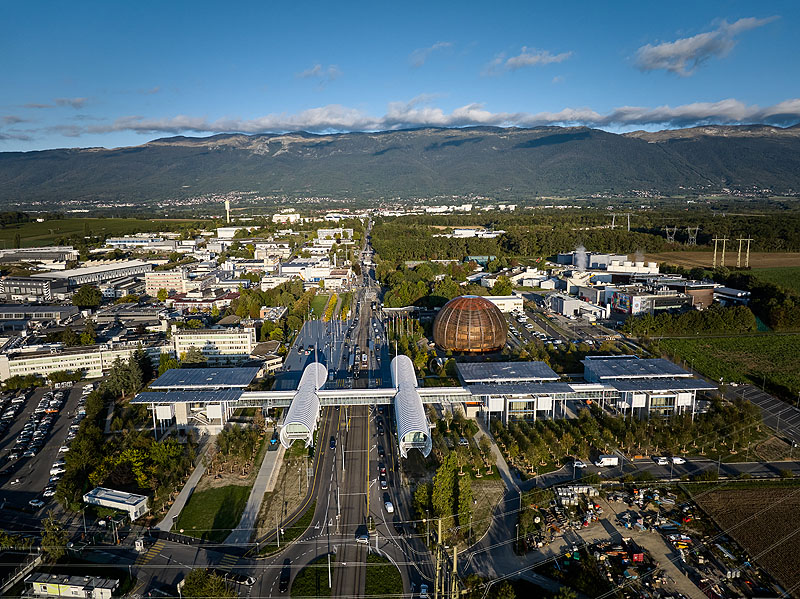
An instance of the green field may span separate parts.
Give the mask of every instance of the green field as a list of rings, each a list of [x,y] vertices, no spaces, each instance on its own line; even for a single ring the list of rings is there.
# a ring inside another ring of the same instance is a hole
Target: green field
[[[370,553],[367,557],[367,563],[365,587],[365,596],[396,595],[401,595],[403,592],[402,578],[398,569],[387,559],[381,556]]]
[[[326,294],[317,294],[312,300],[310,306],[311,309],[315,318],[322,318],[327,303],[330,296]]]
[[[172,228],[181,221],[110,218],[67,218],[40,222],[31,222],[8,226],[0,229],[0,245],[5,248],[13,248],[16,234],[20,234],[20,247],[29,247],[55,244],[56,240],[74,235],[82,236],[97,235],[116,236],[141,232],[153,232]]]
[[[237,526],[248,499],[251,489],[250,485],[230,485],[223,487],[213,488],[193,493],[180,515],[172,530],[179,532],[183,529],[183,534],[213,541],[220,542],[224,541],[233,528]]]
[[[773,268],[753,269],[753,273],[760,279],[794,291],[800,294],[800,267],[781,267],[777,268]]]
[[[798,355],[800,355],[800,335],[765,335],[748,337],[730,337],[703,339],[664,339],[659,344],[660,348],[679,360],[685,360],[686,366],[691,366],[711,379],[717,381],[722,377],[724,382],[751,383],[761,386],[766,382],[767,390],[774,391],[795,400],[800,390],[800,368],[798,368]]]

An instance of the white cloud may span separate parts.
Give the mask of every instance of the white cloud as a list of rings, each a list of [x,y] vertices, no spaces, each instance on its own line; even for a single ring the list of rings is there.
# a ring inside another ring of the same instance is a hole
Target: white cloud
[[[88,98],[82,97],[78,97],[76,98],[58,98],[54,99],[54,103],[58,106],[67,106],[71,107],[75,109],[80,109],[84,107],[88,101]]]
[[[310,68],[296,74],[296,78],[307,79],[315,79],[320,82],[319,86],[322,87],[341,76],[341,72],[337,65],[330,65],[324,68],[322,64],[317,63]]]
[[[499,54],[483,69],[482,74],[486,76],[497,75],[505,71],[514,71],[522,68],[540,66],[556,63],[560,63],[571,57],[573,53],[571,51],[554,54],[546,50],[540,50],[523,46],[521,50],[520,54],[506,58],[504,53]]]
[[[636,53],[636,65],[641,71],[664,70],[683,76],[691,76],[698,66],[713,57],[726,57],[737,43],[736,36],[743,32],[763,26],[779,18],[775,16],[761,19],[751,17],[740,19],[731,24],[723,20],[716,29],[693,36],[655,45],[648,44],[639,48]]]
[[[450,48],[454,45],[450,42],[440,41],[429,47],[416,49],[410,54],[409,58],[412,68],[418,68],[423,66],[431,54],[435,51]]]
[[[556,112],[491,112],[481,103],[470,103],[448,112],[431,104],[434,96],[419,96],[407,102],[390,102],[383,116],[373,116],[361,110],[340,105],[327,105],[293,114],[274,113],[252,119],[223,118],[215,120],[185,115],[158,119],[151,119],[140,116],[123,117],[109,124],[89,126],[81,131],[88,133],[106,133],[114,131],[132,131],[145,134],[214,133],[234,132],[255,133],[302,131],[316,132],[369,131],[392,130],[417,127],[508,126],[529,127],[549,125],[583,125],[602,128],[651,127],[683,127],[710,124],[730,124],[757,123],[788,125],[800,122],[800,98],[791,99],[766,107],[745,104],[737,99],[727,99],[712,103],[702,102],[673,106],[646,107],[622,106],[603,114],[589,108],[565,108]],[[70,134],[75,136],[75,130],[70,127]]]

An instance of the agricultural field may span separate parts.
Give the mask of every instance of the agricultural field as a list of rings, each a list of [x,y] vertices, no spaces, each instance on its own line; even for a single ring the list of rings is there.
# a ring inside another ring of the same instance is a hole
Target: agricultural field
[[[18,233],[21,247],[27,247],[49,245],[54,245],[56,240],[74,235],[83,236],[95,235],[118,236],[142,232],[154,232],[165,229],[170,229],[181,222],[190,223],[195,221],[167,220],[157,220],[110,218],[105,219],[97,218],[67,218],[58,220],[47,220],[43,222],[31,222],[19,224],[12,224],[0,229],[0,245],[4,248],[13,248]]]
[[[687,251],[652,253],[645,254],[645,260],[682,266],[689,268],[698,267],[711,268],[713,260],[713,249],[705,251]],[[760,252],[750,252],[750,267],[756,269],[767,268],[800,267],[800,253]],[[725,256],[725,265],[730,268],[736,266],[736,262],[738,246],[728,245]],[[745,253],[743,249],[741,261],[744,267]],[[721,258],[721,245],[717,256],[718,262]]]
[[[757,489],[719,489],[698,494],[694,499],[698,505],[716,521],[717,525],[731,537],[761,566],[787,589],[796,589],[800,584],[800,570],[797,566],[797,556],[800,551],[800,520],[796,517],[800,509],[800,487],[770,488],[765,486]]]
[[[726,337],[698,339],[664,339],[659,342],[660,349],[677,360],[695,369],[715,381],[723,378],[724,382],[751,383],[761,386],[765,383],[768,390],[775,390],[795,399],[800,391],[800,370],[797,366],[797,357],[800,353],[800,335],[763,335],[759,336]]]
[[[761,280],[772,283],[781,287],[800,293],[800,266],[794,266],[796,267],[766,268],[754,269],[753,272]]]

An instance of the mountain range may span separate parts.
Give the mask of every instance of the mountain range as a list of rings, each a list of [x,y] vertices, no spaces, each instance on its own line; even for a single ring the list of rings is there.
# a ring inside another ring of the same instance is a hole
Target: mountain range
[[[281,134],[223,134],[206,137],[168,137],[133,147],[69,149],[0,153],[0,207],[16,207],[37,203],[128,201],[140,203],[236,191],[251,191],[265,195],[293,197],[321,196],[346,199],[407,198],[473,194],[509,200],[542,196],[577,196],[595,193],[626,194],[640,189],[664,194],[707,193],[729,189],[741,191],[768,190],[775,195],[800,191],[800,127],[749,126],[707,126],[655,132],[638,131],[619,134],[583,127],[417,129],[369,133],[312,134],[300,132]]]

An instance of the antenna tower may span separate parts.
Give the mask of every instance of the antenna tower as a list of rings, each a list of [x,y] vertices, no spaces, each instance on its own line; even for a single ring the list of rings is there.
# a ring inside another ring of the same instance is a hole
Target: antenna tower
[[[612,214],[612,218],[611,229],[614,230],[615,228],[615,226],[616,214]]]
[[[668,243],[674,243],[675,241],[675,237],[677,230],[677,226],[676,226],[671,228],[669,227],[665,227],[666,234],[666,238]]]
[[[697,235],[699,230],[699,226],[694,228],[687,227],[687,231],[688,237],[687,245],[692,246],[697,246]]]
[[[231,220],[230,213],[230,200],[226,199],[225,201],[226,219],[228,224],[230,224]]]

